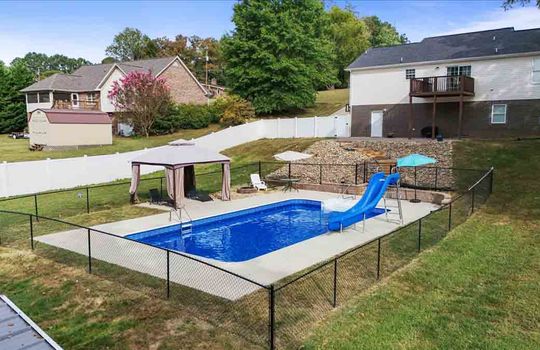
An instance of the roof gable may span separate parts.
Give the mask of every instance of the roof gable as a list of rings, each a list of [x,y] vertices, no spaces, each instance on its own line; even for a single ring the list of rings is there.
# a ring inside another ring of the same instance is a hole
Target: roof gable
[[[540,52],[540,28],[516,31],[511,27],[476,32],[424,38],[421,42],[394,46],[371,48],[357,58],[348,68],[349,69],[373,67],[400,64],[481,57],[498,56],[508,54],[516,54],[534,52]]]

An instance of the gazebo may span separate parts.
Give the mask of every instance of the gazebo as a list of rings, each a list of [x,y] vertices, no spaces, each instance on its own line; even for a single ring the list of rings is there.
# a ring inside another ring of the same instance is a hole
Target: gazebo
[[[172,201],[174,208],[180,208],[183,206],[185,193],[195,188],[195,174],[194,165],[199,164],[218,163],[222,164],[222,200],[230,200],[230,159],[227,157],[217,152],[197,146],[193,143],[182,140],[178,140],[166,146],[155,148],[135,158],[131,161],[132,169],[132,178],[129,192],[133,201],[137,201],[137,191],[140,180],[140,165],[161,166],[165,167],[167,190],[168,196]]]

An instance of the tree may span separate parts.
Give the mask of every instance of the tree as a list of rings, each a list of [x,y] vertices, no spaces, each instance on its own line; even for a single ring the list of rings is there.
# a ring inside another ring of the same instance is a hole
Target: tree
[[[328,13],[330,22],[328,31],[329,39],[334,43],[334,52],[336,57],[335,64],[335,68],[337,71],[337,77],[343,86],[347,85],[346,73],[344,69],[356,58],[371,46],[370,40],[371,36],[369,29],[365,22],[356,16],[351,7],[343,9],[337,6],[332,6]]]
[[[121,61],[131,61],[140,59],[158,57],[158,47],[154,41],[137,29],[128,27],[116,35],[113,40],[113,43],[106,48],[106,54],[114,59]]]
[[[530,3],[532,1],[530,0],[505,0],[502,5],[505,10],[509,10],[511,8],[515,5],[518,4],[522,6],[524,6]],[[539,9],[540,7],[540,0],[536,0],[536,5]]]
[[[13,64],[7,68],[0,60],[0,133],[7,133],[17,131],[22,131],[27,125],[27,119],[25,99],[24,95],[19,91],[33,82],[33,73],[21,62]]]
[[[91,64],[91,62],[83,58],[71,58],[64,55],[57,54],[50,56],[42,53],[30,52],[23,57],[16,57],[11,63],[12,66],[20,63],[26,66],[33,74],[35,80],[42,79],[53,74],[52,72],[70,73],[77,69],[81,66]]]
[[[141,72],[135,71],[129,73],[118,81],[114,82],[111,90],[108,95],[114,105],[120,112],[120,119],[130,122],[133,126],[136,132],[144,135],[148,137],[151,129],[157,117],[166,114],[171,105],[171,98],[169,89],[164,78],[156,78],[149,72]]]
[[[222,50],[225,62],[225,74],[227,85],[233,92],[251,101],[257,113],[268,113],[296,108],[301,108],[314,104],[317,89],[336,83],[336,73],[333,64],[334,57],[331,43],[325,34],[328,19],[321,2],[316,0],[297,1],[293,0],[246,0],[235,4],[233,19],[236,29],[222,40]]]
[[[371,34],[370,42],[372,47],[385,46],[403,44],[408,42],[406,35],[398,33],[395,27],[390,24],[391,23],[381,21],[377,16],[370,16],[362,18],[368,27]]]

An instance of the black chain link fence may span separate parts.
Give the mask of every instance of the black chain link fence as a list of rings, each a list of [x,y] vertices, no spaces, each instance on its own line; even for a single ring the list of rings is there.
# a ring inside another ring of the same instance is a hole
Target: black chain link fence
[[[459,193],[452,201],[418,220],[271,285],[267,286],[189,255],[153,246],[75,223],[63,221],[60,217],[74,215],[124,204],[129,182],[25,196],[0,203],[0,244],[22,249],[32,249],[38,254],[61,263],[79,267],[130,288],[173,301],[183,310],[215,326],[220,327],[237,336],[250,348],[298,348],[314,326],[328,315],[333,308],[346,302],[381,278],[386,277],[412,260],[418,253],[436,244],[454,227],[462,223],[487,200],[493,189],[493,168],[479,176],[479,170],[432,168],[423,168],[423,181],[420,185],[417,177],[414,186],[438,189],[444,188],[448,184]],[[372,164],[338,165],[310,165],[310,172],[319,173],[320,179],[338,168],[351,183],[367,181],[376,168]],[[282,163],[259,162],[234,168],[233,176],[237,183],[248,183],[250,173],[272,172],[283,167]],[[164,188],[163,177],[142,180],[143,188]],[[221,178],[215,181],[199,180],[209,191],[220,190]],[[218,171],[198,174],[199,178],[216,177]],[[52,200],[50,196],[54,196],[58,206],[47,206]],[[294,164],[290,166],[292,176],[295,168],[303,165]]]

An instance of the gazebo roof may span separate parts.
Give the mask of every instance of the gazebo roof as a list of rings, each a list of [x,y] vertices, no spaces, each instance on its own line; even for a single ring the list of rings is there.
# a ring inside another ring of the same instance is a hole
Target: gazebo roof
[[[179,142],[180,140],[169,144],[169,145],[152,149],[138,156],[131,160],[132,164],[136,164],[159,165],[169,167],[179,167],[197,164],[212,163],[225,163],[230,162],[231,159],[215,151],[200,147],[188,142]]]

